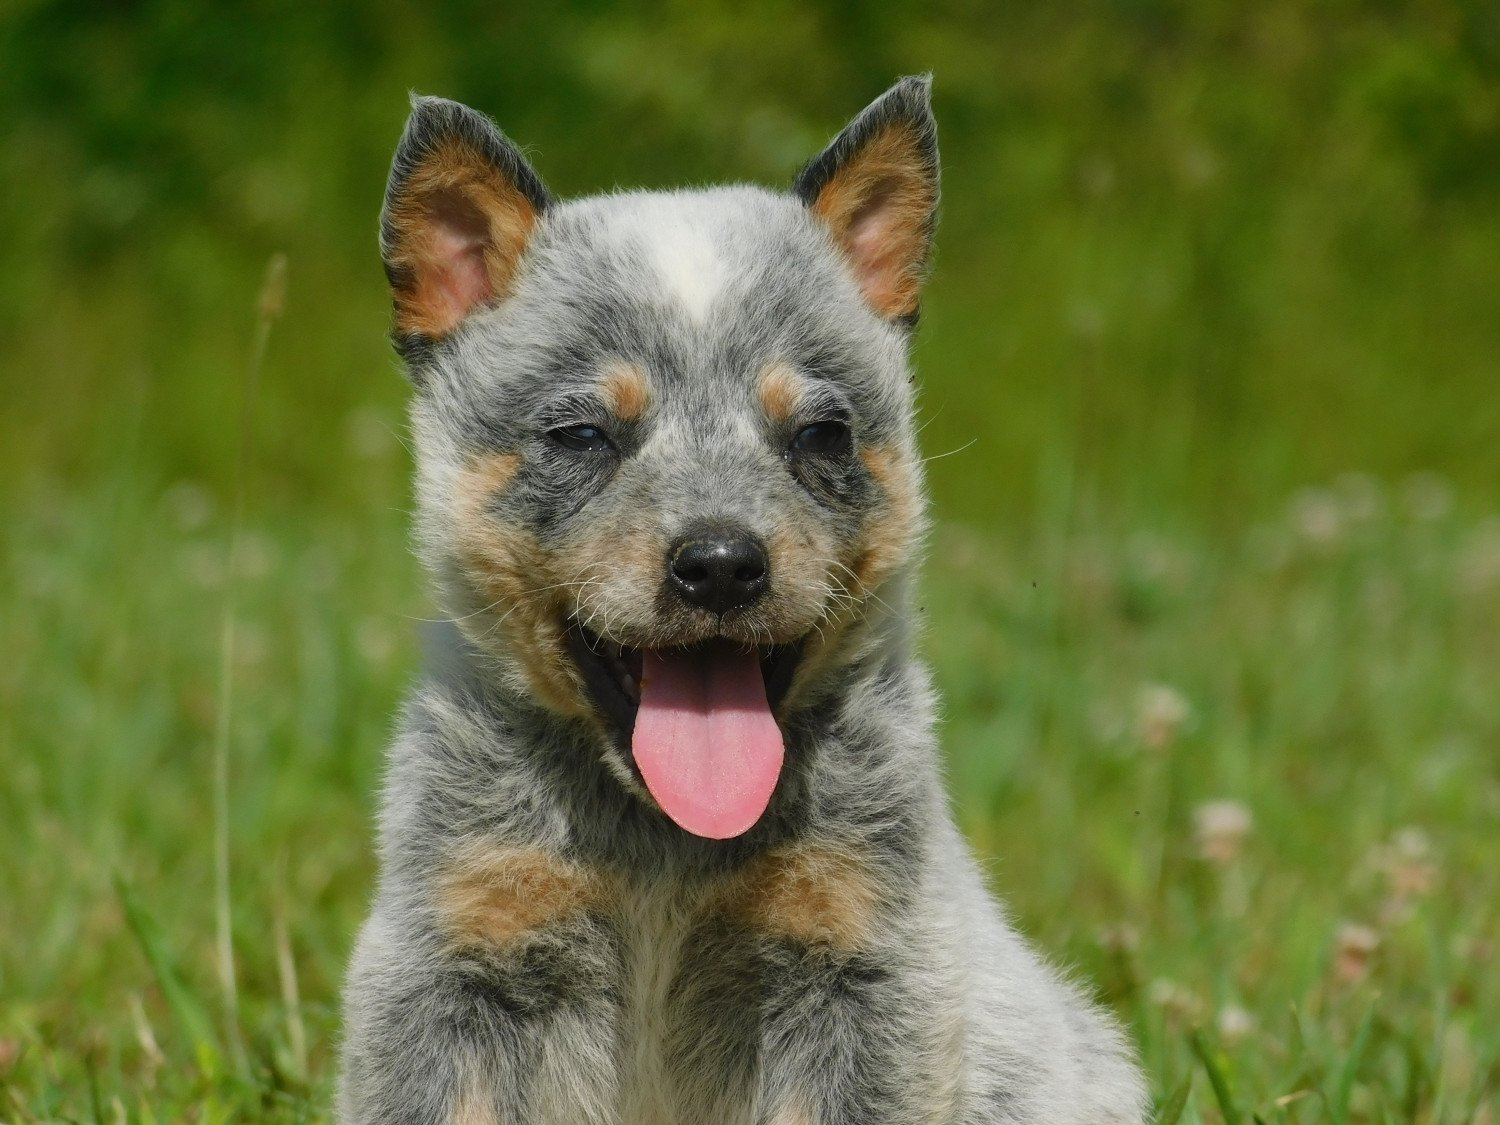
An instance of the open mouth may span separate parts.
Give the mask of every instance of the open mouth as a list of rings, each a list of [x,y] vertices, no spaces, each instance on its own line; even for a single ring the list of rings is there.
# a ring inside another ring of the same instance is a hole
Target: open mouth
[[[647,789],[670,818],[689,832],[717,840],[744,834],[760,819],[775,789],[784,754],[783,737],[773,713],[787,693],[802,646],[751,646],[718,639],[680,648],[640,649],[609,642],[574,622],[568,629],[569,644],[594,704],[629,744],[631,759]]]

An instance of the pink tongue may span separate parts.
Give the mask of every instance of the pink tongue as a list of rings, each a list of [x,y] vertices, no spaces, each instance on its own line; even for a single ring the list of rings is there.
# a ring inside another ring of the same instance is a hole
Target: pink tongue
[[[650,793],[674,822],[691,833],[713,839],[728,839],[748,831],[762,815],[773,793],[783,761],[783,739],[768,705],[757,654],[715,644],[689,654],[664,655],[650,650],[644,651],[639,706],[632,739],[632,752]]]

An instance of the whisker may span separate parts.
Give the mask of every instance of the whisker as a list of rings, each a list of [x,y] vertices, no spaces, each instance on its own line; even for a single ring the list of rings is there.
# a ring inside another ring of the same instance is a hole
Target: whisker
[[[933,461],[949,457],[967,450],[978,442],[978,438],[974,437],[962,445],[946,452],[919,459],[918,464],[924,465]]]

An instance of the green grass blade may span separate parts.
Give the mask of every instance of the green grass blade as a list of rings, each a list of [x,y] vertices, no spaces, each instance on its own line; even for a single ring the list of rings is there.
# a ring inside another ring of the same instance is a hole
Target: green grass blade
[[[1216,1098],[1227,1125],[1240,1125],[1243,1118],[1234,1100],[1230,1081],[1226,1072],[1226,1063],[1222,1056],[1217,1057],[1208,1047],[1199,1031],[1194,1030],[1190,1035],[1190,1042],[1194,1052],[1202,1063],[1207,1073]]]
[[[193,1053],[206,1077],[215,1077],[219,1071],[221,1053],[214,1034],[212,1021],[207,1012],[184,984],[175,970],[160,929],[143,909],[122,878],[116,874],[114,883],[129,929],[136,939],[179,1026],[193,1046]]]
[[[1373,1003],[1358,1028],[1348,1056],[1340,1072],[1334,1095],[1330,1100],[1330,1110],[1336,1125],[1343,1125],[1347,1122],[1352,1092],[1361,1063],[1368,1047],[1375,1018],[1375,1008]]]
[[[1163,1104],[1158,1112],[1156,1120],[1158,1125],[1176,1125],[1182,1116],[1191,1093],[1192,1077],[1189,1073]]]

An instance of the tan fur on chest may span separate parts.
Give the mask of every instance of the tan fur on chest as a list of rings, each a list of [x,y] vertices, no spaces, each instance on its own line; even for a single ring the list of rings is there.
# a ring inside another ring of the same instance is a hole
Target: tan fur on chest
[[[807,945],[826,945],[849,952],[867,944],[872,934],[880,893],[873,871],[864,859],[852,851],[820,846],[804,846],[777,850],[754,862],[727,890],[720,907],[740,924],[768,936],[789,938]]]
[[[709,883],[683,883],[671,878],[627,877],[572,862],[544,849],[502,845],[496,840],[471,840],[454,849],[436,881],[433,900],[437,923],[453,951],[520,949],[528,938],[590,914],[608,918],[620,936],[621,1005],[612,1038],[626,1048],[605,1103],[614,1103],[619,1120],[634,1125],[668,1125],[694,1119],[693,1105],[713,1103],[715,1125],[750,1125],[751,1102],[721,1100],[725,1093],[709,1075],[680,1072],[667,1045],[675,1033],[673,994],[699,954],[691,937],[706,923],[721,919],[756,936],[845,951],[867,948],[876,930],[880,898],[878,878],[865,858],[853,850],[817,845],[790,846],[765,855],[730,877]],[[469,1091],[455,1103],[453,1121],[465,1125],[490,1125],[489,1106]],[[816,1125],[800,1108],[786,1107],[776,1125]]]
[[[461,948],[504,948],[534,932],[586,911],[607,909],[615,895],[610,878],[540,849],[504,847],[491,842],[474,842],[457,849],[439,878],[434,900],[440,927],[453,946]]]

